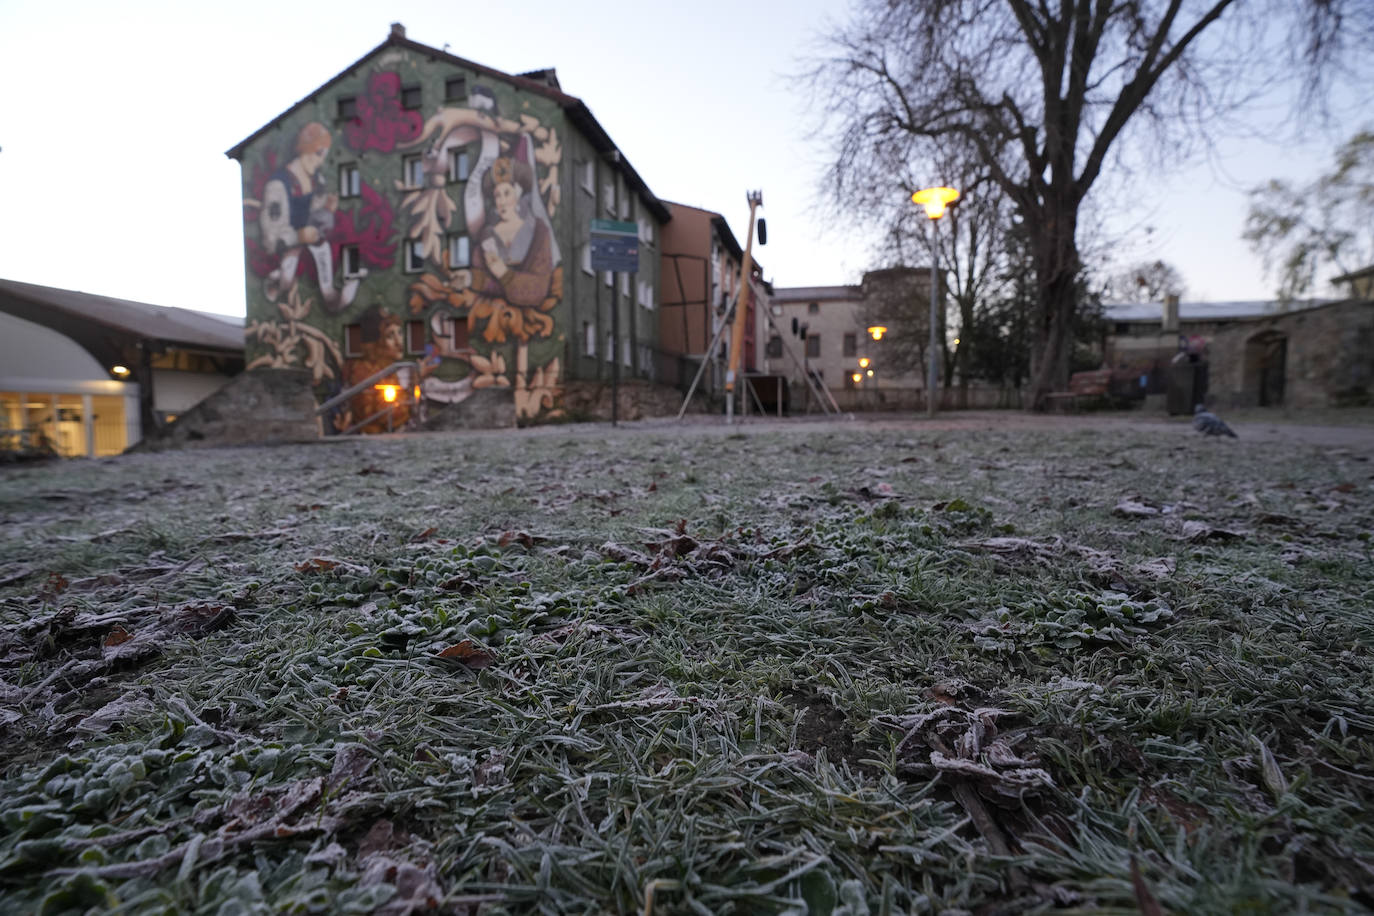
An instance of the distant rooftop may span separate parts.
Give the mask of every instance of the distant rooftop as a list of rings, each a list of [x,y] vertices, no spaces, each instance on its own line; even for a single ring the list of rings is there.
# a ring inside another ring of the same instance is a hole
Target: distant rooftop
[[[857,299],[862,297],[862,287],[855,285],[839,285],[837,286],[823,286],[775,288],[772,298],[775,303]]]

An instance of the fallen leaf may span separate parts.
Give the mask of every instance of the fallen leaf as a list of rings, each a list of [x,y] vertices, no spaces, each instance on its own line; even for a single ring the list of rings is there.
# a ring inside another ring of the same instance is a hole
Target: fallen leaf
[[[464,639],[458,643],[441,650],[436,657],[457,660],[469,668],[478,669],[488,667],[496,662],[496,656],[488,650],[479,648],[469,639]]]
[[[1259,754],[1261,775],[1262,780],[1277,802],[1288,790],[1289,784],[1274,756],[1265,743],[1257,736],[1252,736],[1251,741]]]
[[[103,647],[112,647],[128,641],[132,639],[133,635],[121,625],[115,625],[110,632],[105,638],[103,642]]]
[[[505,547],[513,543],[518,543],[527,549],[531,549],[536,542],[536,538],[525,531],[508,530],[501,533],[498,539],[497,543],[499,547]]]
[[[340,561],[332,560],[319,557],[315,557],[294,565],[297,572],[308,572],[325,571],[336,568],[340,565]]]
[[[437,531],[437,526],[431,526],[414,536],[411,540],[415,542],[421,541],[427,539]]]
[[[1332,492],[1349,493],[1354,492],[1357,488],[1356,484],[1347,482],[1331,487]]]

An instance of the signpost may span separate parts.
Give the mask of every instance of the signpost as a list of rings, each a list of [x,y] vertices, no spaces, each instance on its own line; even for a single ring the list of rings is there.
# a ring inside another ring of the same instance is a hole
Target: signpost
[[[591,258],[593,271],[611,271],[617,273],[637,273],[639,258],[639,228],[637,223],[630,221],[591,219],[590,224]],[[620,280],[617,276],[612,285],[611,313],[612,317],[612,339],[610,356],[612,367],[612,426],[618,425],[618,391],[620,358],[618,285]]]

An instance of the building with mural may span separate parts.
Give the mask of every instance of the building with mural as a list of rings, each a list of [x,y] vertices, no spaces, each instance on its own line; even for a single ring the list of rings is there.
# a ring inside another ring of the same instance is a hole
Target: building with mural
[[[368,386],[325,419],[326,431],[374,431],[403,425],[417,408],[460,415],[470,397],[507,399],[517,422],[536,422],[561,417],[567,384],[609,377],[614,359],[625,376],[651,377],[659,329],[660,235],[670,215],[580,99],[563,92],[552,69],[513,76],[413,41],[394,23],[387,40],[227,152],[242,168],[247,285],[245,340],[247,367],[308,368],[321,402],[403,360],[413,364],[379,380],[392,390]],[[593,218],[634,222],[638,228],[639,271],[614,275],[592,270],[590,225]],[[612,339],[613,310],[619,310],[618,338]]]

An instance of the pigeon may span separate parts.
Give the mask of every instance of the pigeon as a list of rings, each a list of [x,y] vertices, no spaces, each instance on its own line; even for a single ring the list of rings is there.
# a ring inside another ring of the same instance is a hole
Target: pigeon
[[[1208,436],[1228,436],[1234,438],[1238,438],[1236,434],[1219,418],[1214,414],[1206,410],[1203,405],[1197,404],[1194,409],[1193,428]]]

